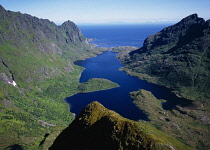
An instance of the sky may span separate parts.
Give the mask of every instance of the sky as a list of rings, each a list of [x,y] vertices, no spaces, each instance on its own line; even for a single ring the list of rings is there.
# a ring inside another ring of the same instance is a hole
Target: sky
[[[60,24],[65,21],[70,20],[78,24],[86,24],[90,23],[94,24],[113,23],[155,23],[176,22],[189,15],[195,13],[200,17],[204,18],[205,20],[210,19],[210,0],[0,0],[0,4],[7,10],[14,11],[18,11],[22,13],[26,13],[39,18],[48,19],[56,23],[56,24]]]

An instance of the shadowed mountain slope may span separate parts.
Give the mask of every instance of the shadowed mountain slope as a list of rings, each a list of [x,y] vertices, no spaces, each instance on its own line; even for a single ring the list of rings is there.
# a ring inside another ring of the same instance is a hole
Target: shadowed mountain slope
[[[57,138],[54,143],[49,150],[58,150],[56,149],[68,150],[72,149],[73,150],[105,150],[109,149],[116,150],[135,150],[142,149],[140,150],[152,149],[167,150],[176,149],[182,150],[191,149],[180,142],[168,136],[162,132],[151,126],[145,123],[141,122],[137,122],[124,118],[115,112],[107,109],[104,106],[97,102],[91,102],[85,109],[81,111],[80,115],[76,117],[76,118]]]
[[[131,52],[125,57],[124,55],[119,59],[125,64],[124,70],[130,74],[157,84],[163,85],[167,87],[171,88],[179,95],[186,98],[194,100],[205,100],[210,98],[209,89],[210,91],[210,75],[209,77],[210,69],[210,20],[205,21],[203,18],[199,18],[196,13],[189,16],[183,19],[179,23],[165,28],[159,32],[155,34],[151,35],[145,39],[143,46],[139,49]]]

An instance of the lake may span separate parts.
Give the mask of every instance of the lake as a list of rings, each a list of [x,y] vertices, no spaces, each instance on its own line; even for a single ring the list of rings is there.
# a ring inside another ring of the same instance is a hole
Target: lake
[[[74,62],[75,64],[81,66],[85,68],[81,75],[80,80],[81,83],[86,81],[92,78],[103,78],[108,79],[119,84],[120,87],[102,91],[93,92],[82,94],[77,94],[67,98],[66,99],[70,106],[70,111],[78,115],[83,108],[90,103],[94,101],[98,101],[107,108],[115,111],[124,117],[134,120],[148,120],[146,115],[132,103],[132,99],[129,96],[129,92],[136,91],[140,89],[144,89],[150,91],[159,99],[165,99],[168,101],[162,105],[164,109],[171,109],[177,104],[181,103],[184,99],[177,98],[175,94],[171,93],[171,90],[148,82],[128,75],[123,71],[118,71],[123,66],[116,57],[116,53],[108,51],[100,55],[88,59]],[[114,32],[114,30],[109,31],[110,26],[107,30],[103,30],[106,34],[105,35],[96,33],[100,35],[85,36],[91,38],[97,38],[94,44],[98,44],[102,41],[99,39],[103,39],[104,43],[109,43],[103,45],[107,47],[112,46],[122,46],[123,40],[127,44],[129,44],[123,37],[120,42],[112,42],[112,38],[114,40],[111,36],[103,37],[109,32]],[[139,44],[139,39],[134,40],[132,36],[127,36],[128,40],[132,41],[129,46],[135,46]],[[160,26],[154,29],[155,26],[153,26],[153,30],[149,32],[148,30],[147,34],[154,32],[155,29],[159,31]],[[95,30],[91,26],[91,28],[87,34],[91,34],[90,30]],[[145,28],[141,27],[141,32],[143,29]],[[82,34],[86,34],[87,31]],[[116,44],[121,44],[121,45],[114,45]],[[122,26],[121,31],[123,32]],[[120,33],[121,37],[123,35]],[[129,29],[128,27],[125,28]]]

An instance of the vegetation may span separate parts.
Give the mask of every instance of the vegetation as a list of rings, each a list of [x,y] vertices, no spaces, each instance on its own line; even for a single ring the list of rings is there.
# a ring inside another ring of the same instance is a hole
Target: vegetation
[[[142,149],[146,149],[150,150],[154,149],[165,150],[177,149],[182,150],[188,150],[192,149],[178,141],[170,137],[148,124],[143,122],[137,122],[124,118],[115,112],[107,109],[98,102],[93,102],[87,106],[76,118],[58,137],[50,149],[57,149],[59,148],[64,150],[69,148],[76,149],[88,149],[86,150],[95,149],[101,149],[99,148],[108,149],[136,149],[134,150]]]
[[[142,48],[138,49],[127,54],[120,54],[119,58],[125,66],[123,69],[129,74],[147,80],[147,81],[162,85],[173,89],[176,94],[182,97],[193,100],[199,101],[206,100],[210,99],[210,93],[209,95],[210,85],[209,71],[210,63],[210,42],[209,44],[210,36],[210,20],[205,21],[204,19],[198,17],[196,13],[185,18],[178,23],[174,25],[165,28],[159,32],[155,34],[151,35],[145,40]]]
[[[209,143],[210,138],[209,131],[210,133],[209,124],[209,113],[208,113],[202,110],[206,110],[210,108],[206,105],[205,107],[197,102],[192,102],[192,104],[184,107],[176,106],[174,109],[170,110],[165,110],[163,109],[161,103],[165,101],[156,99],[152,93],[148,91],[142,90],[140,90],[135,92],[131,92],[130,95],[132,97],[133,101],[136,105],[139,108],[145,112],[150,120],[147,124],[153,125],[160,130],[169,135],[186,144],[191,147],[196,148],[194,149],[206,150],[210,148],[210,144]]]
[[[129,52],[133,50],[136,50],[137,48],[138,47],[130,46],[116,46],[118,47],[113,47],[112,50],[112,52],[125,52],[125,51]]]
[[[46,19],[41,19],[17,12],[6,11],[1,5],[0,8],[0,120],[0,149],[14,149],[14,148],[35,150],[48,148],[59,133],[74,119],[74,115],[69,112],[69,109],[64,100],[67,97],[79,92],[87,92],[104,89],[118,87],[116,84],[104,79],[92,79],[86,83],[79,84],[78,79],[83,68],[73,64],[75,60],[84,59],[98,54],[107,49],[99,49],[88,43],[87,40],[73,22],[68,21],[58,26]],[[82,128],[76,128],[75,133],[79,138],[93,142],[100,139],[100,136],[106,133],[110,134],[107,141],[115,138],[117,142],[122,137],[126,146],[131,147],[155,148],[160,149],[190,149],[176,140],[172,139],[163,133],[144,123],[139,123],[123,118],[117,114],[106,109],[97,103],[94,103],[86,108],[84,114],[77,118],[74,122],[67,130],[75,125]],[[205,27],[205,37],[200,37],[193,41],[188,42],[187,48],[180,44],[178,49],[194,49],[194,47],[190,44],[194,42],[198,43],[203,42],[204,47],[197,43],[196,53],[190,53],[193,57],[196,63],[189,61],[188,66],[191,66],[194,76],[192,92],[188,86],[179,86],[183,80],[188,79],[183,73],[183,77],[173,81],[179,83],[171,86],[172,80],[165,81],[163,77],[155,76],[157,73],[154,68],[162,68],[161,63],[163,58],[170,57],[164,62],[169,62],[172,58],[179,66],[183,66],[182,61],[187,60],[191,60],[191,57],[183,57],[186,51],[181,51],[182,56],[170,58],[171,53],[148,55],[140,50],[141,55],[131,52],[129,56],[124,55],[124,63],[128,65],[125,70],[140,76],[140,74],[145,74],[156,82],[172,87],[178,87],[177,91],[181,90],[181,94],[185,93],[188,97],[193,92],[200,88],[200,91],[193,93],[200,98],[209,96],[205,94],[209,86],[208,73],[207,69],[209,62],[209,48],[207,42],[209,39],[209,29]],[[201,125],[202,120],[205,124],[206,119],[203,119],[204,113],[209,110],[207,106],[199,109],[199,113],[187,110],[178,107],[169,114],[172,118],[172,114],[181,117],[187,116],[201,121],[194,122],[187,119],[190,129],[183,127],[183,131],[185,130],[190,132],[192,127],[194,129],[192,134],[199,132],[199,135],[205,134],[204,131],[208,132],[206,124]],[[85,131],[86,127],[88,132],[97,134],[89,139],[78,132]],[[198,136],[199,141],[193,146],[202,148],[205,143]],[[172,134],[182,141],[186,141],[187,136],[180,136],[174,132]],[[143,66],[145,66],[144,72],[139,73],[142,67],[137,66],[144,60],[147,60]],[[128,137],[117,130],[127,131]],[[115,146],[125,146],[118,142],[112,145]],[[96,130],[101,132],[95,132],[94,128],[88,128],[92,125],[96,126]],[[158,123],[151,121],[152,124],[160,128]],[[78,137],[73,136],[72,142]],[[187,70],[187,69],[178,68],[178,70]],[[156,138],[161,134],[161,139]],[[144,143],[138,143],[141,139]],[[179,52],[173,51],[174,55]],[[99,141],[98,145],[104,144]],[[102,131],[100,127],[105,127]],[[129,61],[130,58],[135,61]],[[154,73],[150,71],[154,69]],[[174,77],[172,74],[170,79]],[[178,119],[174,117],[174,120]],[[107,124],[107,126],[102,125]]]
[[[82,83],[79,86],[78,84],[78,89],[80,93],[84,93],[97,91],[110,89],[113,88],[119,87],[119,85],[109,80],[101,78],[93,78],[91,79],[86,82]]]
[[[148,123],[163,131],[163,132],[196,149],[210,149],[209,141],[210,139],[209,133],[210,95],[209,91],[210,89],[210,78],[209,73],[210,61],[210,20],[205,21],[204,19],[198,17],[197,14],[193,14],[183,19],[177,24],[167,27],[155,34],[151,35],[146,39],[145,39],[143,47],[132,51],[122,51],[118,54],[118,58],[125,65],[122,69],[130,75],[135,76],[153,83],[165,86],[172,89],[174,93],[178,96],[190,99],[187,105],[177,106],[171,110],[163,110],[161,103],[165,100],[157,100],[150,92],[142,90],[130,93],[136,105],[147,114],[150,120]]]
[[[58,26],[46,19],[41,19],[17,12],[6,11],[1,5],[0,7],[0,110],[0,128],[0,149],[15,147],[20,147],[23,149],[42,149],[41,142],[45,140],[46,136],[52,132],[56,126],[60,126],[60,131],[70,123],[74,119],[74,115],[70,113],[67,105],[64,100],[67,97],[79,92],[78,87],[79,84],[78,79],[83,68],[73,64],[74,60],[84,59],[99,54],[104,50],[97,48],[87,42],[87,40],[73,22],[68,21],[59,26]],[[13,86],[14,81],[17,85]]]

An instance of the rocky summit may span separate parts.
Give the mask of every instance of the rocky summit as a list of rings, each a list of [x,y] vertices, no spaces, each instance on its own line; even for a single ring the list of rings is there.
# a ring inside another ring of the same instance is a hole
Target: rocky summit
[[[141,122],[137,122],[124,118],[115,112],[106,108],[98,102],[93,102],[85,107],[72,123],[60,134],[54,142],[50,149],[51,150],[58,150],[56,149],[68,150],[72,149],[73,150],[105,150],[109,149],[116,150],[137,150],[141,149],[142,150],[157,149],[164,150],[180,149],[184,149],[182,150],[191,149],[180,142],[168,136],[162,132],[151,126],[145,123]]]

